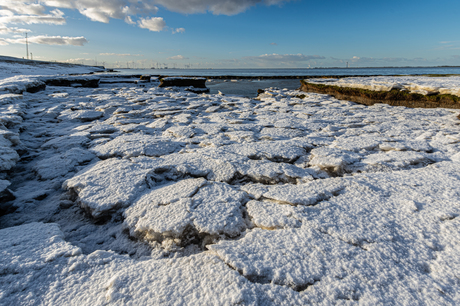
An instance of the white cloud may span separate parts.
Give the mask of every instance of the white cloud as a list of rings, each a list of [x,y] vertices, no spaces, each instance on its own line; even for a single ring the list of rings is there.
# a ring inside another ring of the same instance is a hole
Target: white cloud
[[[175,29],[174,29],[172,33],[174,34],[179,33],[185,33],[185,28],[177,28]]]
[[[9,10],[17,14],[36,15],[44,14],[45,7],[51,7],[71,9],[76,9],[82,14],[95,21],[108,22],[109,18],[124,19],[128,16],[140,15],[149,16],[158,12],[158,6],[161,6],[171,11],[185,13],[201,13],[209,11],[215,14],[233,15],[243,12],[249,8],[259,4],[270,5],[277,5],[293,0],[142,0],[144,1],[133,0],[42,0],[37,3],[29,3],[36,1],[30,0],[1,0],[0,9],[4,9]]]
[[[442,45],[435,48],[433,49],[437,50],[460,50],[460,41],[442,41],[439,43]]]
[[[131,25],[137,24],[140,28],[144,28],[154,32],[158,32],[166,29],[166,23],[162,17],[150,17],[158,12],[158,6],[162,6],[168,10],[187,14],[192,13],[203,13],[207,11],[217,14],[232,15],[243,12],[249,8],[259,4],[268,5],[275,5],[285,3],[293,0],[141,0],[39,0],[0,0],[0,25],[17,24],[17,23],[28,24],[64,24],[66,21],[64,17],[64,13],[56,8],[77,10],[83,15],[94,21],[107,23],[112,19],[120,19]],[[185,28],[174,28],[171,33],[185,33]],[[55,9],[49,12],[46,11],[55,7]]]
[[[439,43],[444,44],[449,44],[456,43],[460,43],[460,41],[442,41]]]
[[[82,46],[86,43],[88,43],[87,39],[84,37],[71,37],[51,36],[34,36],[36,37],[32,37],[28,40],[32,43],[40,44],[53,45],[65,45]]]
[[[37,36],[33,36],[28,38],[28,42],[31,43],[49,45],[65,45],[82,46],[88,42],[86,38],[82,37],[70,37],[52,36],[48,36],[41,35]],[[21,38],[11,39],[5,38],[7,39],[2,39],[3,44],[25,44],[26,42],[25,38]]]
[[[301,62],[313,60],[318,60],[325,59],[325,57],[317,55],[313,55],[293,54],[283,54],[285,55],[277,54],[263,54],[265,55],[256,56],[244,57],[245,60],[261,61],[268,62]]]
[[[68,59],[63,62],[78,64],[94,64],[94,59],[88,58],[75,58],[71,59]]]
[[[135,25],[137,23],[133,21],[131,16],[126,16],[124,20],[127,24]]]
[[[76,9],[83,15],[94,21],[108,23],[111,18],[118,19],[125,19],[129,16],[142,15],[147,15],[156,14],[158,10],[154,3],[156,1],[148,0],[141,1],[129,0],[113,0],[109,1],[105,0],[45,0],[40,3],[46,6],[53,7]]]
[[[35,3],[31,3],[31,4],[23,1],[11,0],[3,0],[0,4],[0,9],[1,9],[5,12],[9,11],[11,14],[30,15],[45,15],[45,7],[40,4]]]
[[[29,3],[35,0],[1,0],[0,5],[0,24],[17,23],[23,23],[30,24],[34,23],[65,24],[64,14],[60,10],[56,9],[46,14],[46,8],[61,8],[78,10],[83,15],[94,21],[107,23],[112,19],[122,19],[129,24],[135,24],[132,17],[137,15],[144,16],[149,16],[158,12],[158,8],[155,4],[155,0],[145,0],[141,1],[135,0],[112,0],[108,1],[104,0],[42,0],[37,3]]]
[[[171,60],[186,60],[190,58],[187,58],[181,55],[175,55],[177,56],[173,56],[166,59]]]
[[[122,57],[133,56],[144,56],[140,54],[126,54],[110,53],[101,53],[98,55],[103,56],[118,56]]]
[[[245,11],[249,8],[258,4],[271,5],[282,4],[291,0],[191,0],[154,0],[155,4],[160,5],[171,11],[183,13],[202,13],[209,11],[217,15],[221,14],[226,15],[234,15]]]
[[[0,34],[15,33],[20,33],[31,32],[31,30],[27,29],[23,29],[15,27],[11,27],[11,28],[4,26],[0,25]]]
[[[57,9],[55,9],[48,14],[40,15],[12,15],[4,16],[0,17],[0,24],[8,24],[12,23],[15,24],[19,23],[24,24],[53,24],[60,25],[66,23],[63,12]]]
[[[405,64],[422,64],[428,61],[427,59],[423,58],[414,58],[392,57],[385,57],[381,58],[367,57],[362,57],[354,56],[349,60],[353,63],[358,65],[362,64],[375,66],[376,65],[380,66],[384,65]]]
[[[142,28],[148,29],[149,31],[158,32],[163,30],[166,26],[166,24],[163,18],[159,17],[154,17],[152,18],[141,18],[138,22],[139,27]]]

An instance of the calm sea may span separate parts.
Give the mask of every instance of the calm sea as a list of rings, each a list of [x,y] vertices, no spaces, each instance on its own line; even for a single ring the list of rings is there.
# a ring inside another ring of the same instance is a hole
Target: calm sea
[[[154,75],[181,76],[200,76],[204,77],[219,76],[243,76],[248,77],[267,76],[271,77],[300,76],[357,75],[413,75],[436,74],[460,74],[460,67],[400,67],[396,68],[325,68],[303,69],[117,69],[114,74],[129,75],[147,74]],[[300,87],[300,81],[297,79],[263,79],[259,80],[255,79],[251,80],[220,80],[215,79],[207,82],[207,86],[213,94],[219,91],[225,94],[232,94],[253,97],[257,95],[257,89],[262,89],[272,87],[295,89]]]

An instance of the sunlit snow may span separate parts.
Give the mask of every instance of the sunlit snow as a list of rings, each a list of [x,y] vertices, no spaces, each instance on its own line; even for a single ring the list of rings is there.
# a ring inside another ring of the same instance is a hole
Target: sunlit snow
[[[158,88],[156,82],[139,84],[105,83],[96,88],[48,86],[35,94],[21,90],[50,72],[43,70],[30,76],[19,66],[1,64],[20,76],[8,72],[0,78],[0,213],[0,305],[211,305],[404,304],[460,304],[460,124],[457,111],[446,109],[415,109],[377,104],[369,107],[323,95],[269,87],[258,99],[236,96],[197,94],[178,88]],[[363,88],[404,88],[408,90],[459,94],[460,78],[386,77],[329,83],[342,86],[357,84]]]

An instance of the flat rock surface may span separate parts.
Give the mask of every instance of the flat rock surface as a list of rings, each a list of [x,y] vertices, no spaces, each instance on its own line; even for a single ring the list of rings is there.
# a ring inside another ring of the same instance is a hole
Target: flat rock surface
[[[0,94],[0,192],[6,193],[0,217],[0,305],[188,305],[429,304],[455,305],[460,303],[460,123],[457,112],[447,109],[413,109],[377,104],[368,107],[328,96],[268,87],[256,100],[240,96],[196,94],[177,88],[157,88],[153,82],[136,85],[103,83],[100,88],[54,87],[35,93]],[[442,79],[443,84],[428,83],[427,78],[404,78],[405,84],[456,91],[459,87],[455,79]],[[19,90],[36,81],[36,77],[21,76],[5,79],[2,86]],[[362,84],[396,86],[396,79],[361,79]]]

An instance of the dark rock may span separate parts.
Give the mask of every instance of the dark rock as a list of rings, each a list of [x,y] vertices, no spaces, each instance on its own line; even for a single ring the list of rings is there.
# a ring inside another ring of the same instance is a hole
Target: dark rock
[[[159,87],[171,87],[175,86],[180,87],[186,87],[203,88],[207,88],[206,85],[206,78],[195,78],[175,77],[169,77],[165,78],[160,78],[161,83],[160,83]]]
[[[149,75],[142,75],[139,80],[141,82],[150,82],[151,80],[151,76]]]
[[[60,78],[58,79],[50,79],[46,80],[46,85],[53,86],[58,86],[69,87],[71,86],[71,82],[67,79]]]
[[[0,192],[0,216],[14,212],[17,209],[13,206],[11,201],[15,200],[16,198],[11,190],[7,189],[3,190],[5,191]]]
[[[46,85],[53,86],[59,86],[70,87],[74,86],[91,88],[95,88],[99,87],[100,79],[98,78],[90,77],[92,78],[86,77],[80,77],[82,78],[72,77],[67,78],[63,77],[58,77],[60,78],[51,78],[46,80]]]
[[[42,82],[39,83],[29,84],[26,86],[26,91],[30,93],[34,93],[45,90],[46,88],[46,84]]]
[[[75,82],[81,84],[82,87],[94,88],[98,88],[99,86],[100,79],[89,79],[85,80],[81,80],[80,82]]]
[[[356,88],[341,87],[337,86],[311,83],[308,83],[308,80],[301,80],[301,85],[300,90],[306,92],[311,92],[331,95],[338,99],[351,101],[353,102],[370,106],[377,103],[382,103],[394,106],[402,106],[414,108],[443,108],[460,109],[460,97],[444,94],[428,95],[414,94],[396,89],[389,91],[375,91]]]

